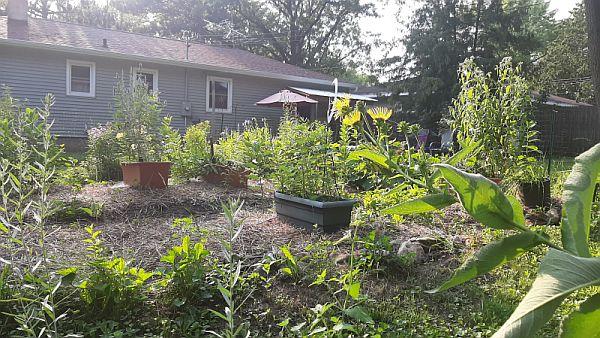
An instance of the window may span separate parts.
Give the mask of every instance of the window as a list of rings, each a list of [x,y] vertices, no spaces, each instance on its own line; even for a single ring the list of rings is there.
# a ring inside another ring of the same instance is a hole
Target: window
[[[158,91],[158,70],[142,69],[136,69],[135,72],[136,78],[143,83],[145,83],[148,88],[149,91]]]
[[[67,95],[77,96],[94,97],[95,95],[95,63],[79,61],[67,60]]]
[[[213,77],[209,76],[207,79],[207,111],[212,112],[225,112],[229,113],[232,112],[232,80],[225,78]]]

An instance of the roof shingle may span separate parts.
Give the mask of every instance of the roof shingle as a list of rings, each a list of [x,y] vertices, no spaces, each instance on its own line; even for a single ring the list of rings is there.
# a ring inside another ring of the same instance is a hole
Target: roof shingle
[[[29,18],[29,36],[28,41],[34,43],[75,48],[103,52],[110,52],[146,58],[160,59],[168,61],[185,62],[205,66],[229,69],[234,72],[239,71],[260,72],[331,81],[332,77],[324,74],[274,60],[245,51],[233,48],[221,47],[197,43],[191,43],[189,51],[189,59],[186,59],[186,41],[155,37],[147,35],[91,27],[43,19]],[[7,39],[7,17],[0,17],[0,39]],[[107,47],[103,47],[103,39],[107,39]]]

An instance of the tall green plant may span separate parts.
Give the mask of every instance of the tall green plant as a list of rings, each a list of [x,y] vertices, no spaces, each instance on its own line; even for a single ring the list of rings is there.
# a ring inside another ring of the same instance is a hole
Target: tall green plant
[[[304,198],[325,200],[339,198],[345,183],[336,171],[336,167],[341,162],[331,144],[332,134],[330,129],[325,125],[319,122],[309,122],[293,116],[286,115],[280,124],[278,134],[274,141],[274,155],[275,169],[274,176],[276,189],[283,193]]]
[[[577,290],[600,284],[600,257],[590,257],[589,240],[592,207],[595,185],[600,175],[600,143],[576,158],[572,171],[564,186],[561,231],[562,246],[554,244],[545,232],[529,228],[525,223],[523,208],[514,197],[505,195],[496,184],[480,175],[467,173],[448,165],[438,165],[441,174],[454,190],[455,198],[450,191],[442,195],[431,195],[390,208],[386,212],[392,214],[419,213],[439,209],[459,201],[473,218],[489,228],[513,231],[514,234],[485,246],[459,268],[449,280],[431,292],[439,292],[461,284],[492,270],[540,245],[551,247],[546,256],[542,259],[537,277],[530,290],[510,317],[493,337],[530,337],[547,322],[566,297]],[[600,302],[597,295],[582,304],[579,310],[563,321],[562,337],[594,337],[600,333],[600,325],[597,319],[600,308]]]
[[[156,161],[160,160],[161,154],[161,136],[160,132],[161,122],[161,115],[164,104],[160,101],[157,93],[153,91],[149,91],[146,85],[139,79],[134,78],[128,83],[121,79],[117,84],[115,88],[114,115],[115,120],[114,125],[116,132],[116,137],[121,146],[121,154],[122,160],[131,162],[142,161]]]
[[[463,141],[469,139],[477,141],[481,144],[481,150],[476,156],[476,163],[479,171],[488,177],[495,177],[508,178],[521,160],[519,156],[537,151],[534,144],[536,134],[531,116],[532,110],[532,104],[529,85],[522,75],[521,65],[513,65],[511,58],[505,58],[495,69],[495,74],[485,73],[477,66],[473,58],[469,58],[464,61],[459,68],[460,92],[450,108],[450,125],[457,133],[458,140]]]

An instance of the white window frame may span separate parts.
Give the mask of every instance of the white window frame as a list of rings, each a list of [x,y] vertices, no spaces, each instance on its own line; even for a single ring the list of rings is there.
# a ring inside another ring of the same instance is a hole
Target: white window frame
[[[69,96],[91,97],[95,97],[96,68],[95,62],[72,60],[67,59],[66,74],[66,94]],[[72,66],[90,67],[90,92],[79,92],[71,90],[71,71]]]
[[[139,73],[148,73],[153,75],[153,92],[158,92],[158,79],[159,73],[157,69],[137,68],[135,69],[134,70],[134,79],[138,80],[137,79],[137,77]]]
[[[206,112],[228,113],[232,113],[233,101],[233,81],[231,78],[227,78],[212,76],[207,76],[206,87]],[[222,109],[216,108],[212,109],[210,106],[210,81],[215,81],[228,82],[228,96],[227,109]]]

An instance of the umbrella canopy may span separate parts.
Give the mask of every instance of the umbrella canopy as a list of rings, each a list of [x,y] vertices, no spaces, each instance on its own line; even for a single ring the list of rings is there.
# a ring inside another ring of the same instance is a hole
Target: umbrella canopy
[[[283,90],[278,93],[272,95],[256,103],[256,105],[275,107],[282,107],[286,103],[293,103],[298,105],[307,104],[315,104],[319,102],[302,95],[292,92],[288,90]]]

